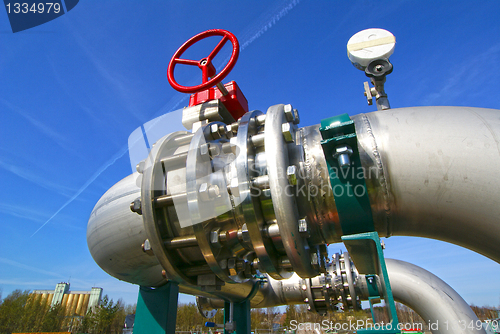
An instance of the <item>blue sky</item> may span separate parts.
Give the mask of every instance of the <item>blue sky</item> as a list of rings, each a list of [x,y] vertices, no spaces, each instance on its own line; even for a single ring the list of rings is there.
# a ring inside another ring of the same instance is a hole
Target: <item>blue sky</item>
[[[128,304],[136,301],[138,287],[108,276],[95,264],[87,248],[86,225],[93,206],[107,189],[131,172],[127,149],[127,137],[140,125],[164,113],[187,105],[189,96],[172,90],[166,79],[166,68],[171,56],[184,41],[206,29],[221,28],[234,32],[243,48],[237,64],[226,80],[236,80],[249,101],[250,109],[266,110],[270,105],[289,102],[301,112],[301,126],[316,124],[323,118],[346,112],[352,115],[375,110],[366,104],[362,91],[364,75],[352,66],[346,56],[346,41],[357,31],[374,27],[387,29],[397,37],[396,51],[391,58],[395,70],[388,78],[386,89],[393,108],[428,105],[458,105],[500,109],[498,78],[500,71],[500,2],[496,1],[283,1],[82,1],[69,13],[43,25],[15,34],[11,32],[6,12],[0,9],[0,182],[2,190],[0,194],[0,288],[4,298],[14,289],[47,289],[62,281],[70,281],[73,290],[83,290],[98,285],[114,299],[123,298]],[[471,251],[439,241],[415,238],[392,237],[386,240],[386,256],[413,262],[436,274],[454,288],[470,303],[478,305],[500,305],[500,265]],[[340,244],[329,247],[333,252],[341,248]],[[192,301],[191,297],[182,296],[180,301]]]

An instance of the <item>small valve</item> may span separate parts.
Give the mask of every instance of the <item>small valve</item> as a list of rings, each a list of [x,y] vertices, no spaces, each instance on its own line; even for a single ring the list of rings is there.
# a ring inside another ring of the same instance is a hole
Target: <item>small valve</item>
[[[384,84],[386,80],[386,76],[392,72],[393,66],[388,60],[394,51],[396,41],[394,35],[388,31],[383,29],[374,28],[361,31],[352,36],[347,43],[347,49],[348,57],[355,67],[365,72],[366,76],[370,78],[374,87],[370,87],[368,82],[364,82],[364,93],[367,99],[368,105],[372,105],[373,97],[376,97],[377,110],[391,109],[384,88]]]
[[[385,58],[381,58],[371,61],[367,66],[364,71],[365,71],[366,76],[377,79],[382,78],[391,73],[393,69],[393,67],[389,60]]]

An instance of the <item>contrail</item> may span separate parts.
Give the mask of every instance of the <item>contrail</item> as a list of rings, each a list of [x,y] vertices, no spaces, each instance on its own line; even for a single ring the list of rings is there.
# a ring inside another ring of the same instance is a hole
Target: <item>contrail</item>
[[[32,237],[38,232],[46,225],[60,212],[67,206],[71,203],[97,179],[107,168],[111,166],[119,159],[125,155],[129,147],[125,146],[118,152],[109,160],[94,173],[91,177],[76,193],[61,206],[51,217],[34,232],[31,236]]]
[[[278,10],[271,13],[271,17],[267,19],[268,12],[262,15],[260,21],[264,20],[266,21],[261,25],[259,21],[256,25],[259,27],[256,32],[255,29],[249,28],[242,36],[249,35],[251,37],[246,37],[240,48],[242,52],[249,45],[260,37],[268,30],[274,26],[279,20],[289,13],[301,0],[292,0],[285,2],[284,6],[280,6]],[[95,172],[89,180],[69,199],[42,225],[30,236],[32,237],[51,221],[55,216],[61,212],[64,208],[70,204],[94,182],[108,167],[112,166],[115,162],[126,154],[128,150],[128,146],[125,146]],[[161,112],[166,109],[172,111],[186,99],[187,99],[187,95],[183,95],[180,99],[174,102],[172,107],[167,109],[167,106],[170,102],[160,109]],[[219,70],[222,65],[221,65],[217,66]],[[223,65],[226,62],[222,62]]]

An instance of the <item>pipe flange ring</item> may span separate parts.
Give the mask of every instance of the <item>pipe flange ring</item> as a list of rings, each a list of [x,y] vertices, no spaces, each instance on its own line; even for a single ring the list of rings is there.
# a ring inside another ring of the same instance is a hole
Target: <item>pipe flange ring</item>
[[[337,253],[333,255],[333,260],[335,264],[335,276],[334,280],[335,288],[336,291],[339,291],[340,295],[339,298],[339,302],[342,302],[343,305],[346,305],[347,298],[342,277],[341,258],[340,254]]]
[[[265,220],[262,213],[261,204],[258,195],[251,186],[251,179],[258,176],[258,172],[253,165],[255,158],[255,148],[250,142],[250,138],[257,133],[259,127],[256,121],[256,117],[264,113],[257,110],[244,114],[239,121],[238,133],[235,142],[237,151],[237,156],[233,164],[236,171],[238,184],[238,196],[233,195],[233,199],[235,206],[235,215],[241,222],[246,224],[253,248],[259,261],[260,267],[273,278],[278,280],[291,277],[292,273],[284,270],[279,270],[279,259],[281,255],[277,253],[271,239],[267,238],[263,238],[262,232],[264,228]]]
[[[297,129],[295,124],[287,122],[284,111],[284,105],[280,104],[269,108],[266,115],[265,126],[265,146],[269,179],[269,183],[275,215],[278,224],[284,247],[293,269],[301,278],[310,278],[318,275],[318,271],[314,270],[311,264],[311,256],[306,238],[302,237],[299,232],[299,215],[296,201],[294,196],[288,196],[284,193],[289,186],[289,182],[286,176],[286,171],[289,165],[289,161],[288,152],[286,146],[289,141],[292,146],[290,139],[285,140],[285,132],[289,138],[291,134],[286,131]],[[293,133],[290,138],[293,142]]]
[[[238,227],[233,220],[227,220],[219,221],[218,217],[225,214],[232,215],[233,204],[227,191],[228,185],[226,178],[226,169],[232,162],[234,155],[224,153],[221,148],[222,144],[229,142],[224,136],[216,140],[207,140],[211,135],[210,126],[214,125],[225,126],[219,122],[213,122],[203,126],[196,131],[190,144],[186,162],[186,188],[190,222],[192,226],[200,249],[209,267],[222,281],[232,283],[241,283],[248,279],[238,271],[236,264],[240,258],[235,258],[232,248],[237,241],[236,232]],[[220,228],[229,232],[232,241],[223,245],[211,239],[213,232]]]
[[[349,308],[351,308],[356,311],[358,310],[358,300],[355,287],[354,285],[355,283],[355,279],[353,276],[353,268],[351,265],[351,259],[348,253],[348,252],[343,253],[343,254],[345,269],[345,275],[346,275],[349,292],[350,298]]]
[[[173,155],[178,146],[174,139],[176,138],[190,134],[185,131],[180,131],[168,135],[160,139],[153,147],[148,157],[145,161],[142,179],[141,196],[142,204],[142,214],[145,231],[155,255],[161,265],[165,270],[167,274],[167,278],[177,282],[192,285],[196,285],[196,281],[186,276],[183,272],[178,269],[178,265],[182,263],[181,259],[166,248],[163,242],[165,237],[174,237],[174,235],[170,235],[168,228],[169,224],[168,218],[162,208],[156,209],[153,204],[153,199],[160,195],[166,195],[165,182],[166,179],[165,170],[161,159]]]

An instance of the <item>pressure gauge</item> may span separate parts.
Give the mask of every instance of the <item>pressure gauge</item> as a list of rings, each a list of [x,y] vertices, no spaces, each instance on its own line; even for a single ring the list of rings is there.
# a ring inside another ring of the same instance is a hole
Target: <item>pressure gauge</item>
[[[372,28],[370,29],[362,30],[351,37],[347,44],[347,52],[350,60],[356,68],[364,71],[370,62],[377,59],[384,58],[388,59],[394,51],[396,41],[394,35],[387,30],[376,28]]]

